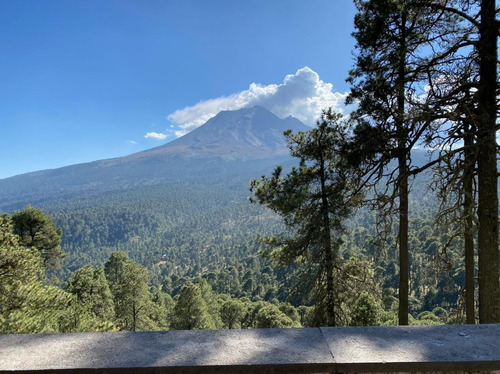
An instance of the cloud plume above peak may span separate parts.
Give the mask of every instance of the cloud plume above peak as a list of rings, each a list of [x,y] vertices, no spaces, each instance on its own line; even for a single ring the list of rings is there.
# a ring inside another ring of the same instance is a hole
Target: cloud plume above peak
[[[193,130],[201,125],[221,111],[226,110],[234,110],[259,105],[266,108],[278,116],[283,118],[291,115],[308,125],[314,125],[323,110],[329,107],[341,112],[346,113],[344,104],[347,93],[334,92],[332,84],[323,82],[317,73],[308,67],[300,68],[295,74],[287,75],[281,84],[262,85],[257,83],[252,83],[247,90],[228,96],[202,101],[194,105],[175,111],[166,118],[180,127],[176,135],[181,136]]]

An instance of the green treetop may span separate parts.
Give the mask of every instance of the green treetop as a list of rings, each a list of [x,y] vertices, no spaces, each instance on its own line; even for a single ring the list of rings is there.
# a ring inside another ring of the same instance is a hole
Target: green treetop
[[[33,208],[30,204],[22,210],[12,214],[12,220],[14,231],[20,238],[20,244],[32,248],[36,248],[40,253],[45,267],[55,268],[59,268],[61,259],[64,258],[65,254],[61,247],[61,240],[62,230],[55,227],[50,217],[44,214],[42,210]]]

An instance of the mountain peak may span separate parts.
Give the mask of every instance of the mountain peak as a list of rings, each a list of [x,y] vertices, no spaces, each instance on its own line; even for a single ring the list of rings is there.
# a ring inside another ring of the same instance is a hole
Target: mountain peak
[[[184,136],[162,146],[129,157],[139,155],[143,157],[150,155],[170,155],[174,154],[186,158],[197,158],[214,157],[224,159],[254,159],[265,158],[288,154],[289,152],[284,139],[283,132],[289,129],[296,131],[305,131],[309,128],[298,120],[292,117],[281,119],[262,106],[256,105],[252,107],[235,110],[222,111],[202,125]]]
[[[259,105],[253,105],[255,106],[240,108],[241,109],[229,110],[225,110],[218,112],[221,113],[227,113],[227,112],[231,113],[240,112],[240,113],[245,112],[249,112],[260,111],[272,113],[267,109]]]

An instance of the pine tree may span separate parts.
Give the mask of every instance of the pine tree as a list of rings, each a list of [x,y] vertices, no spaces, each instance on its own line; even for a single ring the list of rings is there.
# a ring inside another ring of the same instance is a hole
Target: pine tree
[[[153,299],[154,307],[150,313],[151,317],[158,329],[162,330],[166,330],[170,328],[171,324],[173,311],[175,303],[170,295],[160,290],[156,290],[153,295]]]
[[[188,282],[182,287],[173,312],[172,328],[179,330],[208,329],[213,329],[214,325],[206,304],[202,296],[200,288],[192,282]]]
[[[435,69],[429,69],[429,94],[436,104],[432,111],[434,116],[439,120],[436,133],[432,135],[435,139],[442,138],[447,146],[445,161],[453,157],[460,160],[460,156],[456,156],[458,151],[462,152],[463,165],[458,167],[458,172],[461,177],[464,200],[463,204],[465,225],[464,235],[466,250],[466,280],[467,316],[468,323],[474,323],[474,281],[472,231],[472,219],[474,203],[471,182],[477,177],[478,253],[479,317],[480,323],[492,323],[500,321],[500,302],[498,226],[497,143],[496,139],[498,103],[497,95],[498,75],[498,45],[499,28],[494,0],[449,0],[445,1],[431,1],[425,6],[455,21],[456,26],[452,28],[454,34],[452,38],[442,38],[441,52],[432,58],[432,65],[436,64]],[[476,176],[470,171],[477,170]],[[457,143],[457,137],[463,144]]]
[[[20,243],[20,238],[15,234],[11,220],[8,215],[2,214],[0,218],[0,333],[26,333],[59,332],[59,319],[65,315],[67,307],[71,300],[71,296],[56,287],[43,284],[45,270],[40,253],[35,248],[27,248]]]
[[[343,220],[350,215],[359,198],[356,193],[356,175],[351,173],[351,169],[345,168],[345,160],[341,157],[342,149],[347,141],[348,128],[339,115],[329,110],[323,114],[316,127],[308,132],[301,132],[294,134],[290,131],[284,132],[292,155],[300,160],[300,166],[292,168],[289,174],[282,176],[282,168],[278,166],[270,178],[264,176],[259,180],[251,181],[251,191],[254,196],[253,201],[264,205],[282,216],[286,225],[293,230],[293,236],[271,237],[262,239],[269,247],[265,254],[277,261],[279,265],[288,265],[293,262],[305,265],[303,281],[309,285],[309,292],[314,295],[315,308],[322,311],[321,323],[333,326],[337,324],[338,309],[340,302],[337,298],[336,272],[341,266],[339,248],[342,243],[341,234],[344,229]]]
[[[31,248],[36,248],[40,253],[42,257],[44,266],[51,268],[59,268],[61,260],[66,256],[61,247],[61,242],[62,230],[55,227],[51,218],[44,214],[42,210],[33,208],[30,204],[23,209],[24,210],[12,213],[12,220],[14,229],[14,233],[20,237],[20,243],[25,246]]]
[[[221,318],[225,328],[229,329],[240,328],[241,326],[241,320],[243,319],[245,312],[245,308],[244,304],[240,301],[236,299],[232,299],[227,301],[222,304],[220,312]]]
[[[497,125],[498,45],[499,23],[496,17],[496,11],[495,0],[481,0],[479,13],[481,21],[478,27],[479,37],[477,46],[480,78],[478,90],[477,113],[478,118],[477,123],[478,167],[478,219],[479,223],[478,236],[478,246],[479,250],[478,265],[479,273],[478,277],[479,285],[479,317],[480,323],[500,323],[499,247],[498,198],[497,143],[496,139]]]
[[[213,290],[209,283],[201,277],[197,279],[197,285],[200,290],[203,299],[207,307],[207,310],[212,320],[213,328],[218,329],[222,329],[223,325],[220,314],[220,310],[221,306],[219,301],[218,296]]]
[[[149,273],[147,269],[140,265],[129,259],[127,254],[123,252],[117,251],[112,253],[105,265],[104,270],[114,300],[115,318],[122,329],[134,331],[141,330],[153,330],[157,328],[152,319],[150,314],[153,308],[153,300],[148,288]]]
[[[430,123],[427,110],[428,103],[420,97],[424,90],[422,83],[428,72],[429,61],[422,56],[423,50],[433,50],[436,33],[441,31],[441,37],[446,38],[448,19],[440,17],[443,12],[436,12],[426,7],[426,3],[407,0],[355,0],[358,12],[355,17],[356,59],[355,68],[350,72],[348,80],[352,85],[348,102],[355,103],[359,106],[352,116],[359,122],[355,130],[356,138],[350,158],[354,165],[361,165],[365,172],[367,182],[373,186],[388,185],[387,191],[376,192],[375,201],[381,212],[381,216],[390,226],[392,214],[398,215],[399,278],[399,324],[408,325],[409,262],[408,243],[409,215],[409,178],[417,172],[411,162],[411,150],[422,141],[422,135]],[[394,169],[390,163],[394,159],[397,165]]]
[[[68,322],[68,328],[72,331],[84,331],[107,330],[111,328],[114,317],[114,307],[113,298],[107,282],[102,268],[93,269],[91,265],[87,265],[74,272],[68,280],[67,291],[74,295],[72,316]]]
[[[299,323],[296,323],[276,306],[272,304],[268,304],[259,309],[256,315],[255,319],[255,323],[257,328],[282,328],[299,327]]]

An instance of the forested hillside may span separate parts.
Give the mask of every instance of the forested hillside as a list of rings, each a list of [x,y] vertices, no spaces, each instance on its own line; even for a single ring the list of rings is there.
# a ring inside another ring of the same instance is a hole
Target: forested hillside
[[[45,210],[50,213],[57,225],[63,229],[63,246],[69,255],[65,265],[70,269],[75,269],[88,262],[102,263],[114,249],[125,250],[130,253],[131,257],[147,266],[166,260],[171,266],[200,269],[210,264],[214,267],[222,266],[231,257],[241,258],[250,253],[255,253],[257,232],[271,230],[278,220],[263,209],[249,204],[247,200],[249,177],[233,176],[228,178],[232,186],[225,184],[225,178],[220,176],[209,178],[151,186],[146,186],[94,199],[72,202],[69,207],[65,204],[63,210],[54,205]]]
[[[257,239],[260,234],[277,234],[285,229],[276,216],[246,201],[236,202],[221,198],[217,205],[203,204],[204,199],[168,204],[171,213],[177,212],[176,219],[169,219],[164,210],[167,204],[159,199],[149,201],[143,193],[142,200],[133,205],[111,201],[97,209],[77,210],[52,215],[64,226],[63,249],[69,254],[63,261],[63,272],[44,267],[33,250],[27,250],[15,243],[10,247],[2,246],[16,262],[30,253],[30,262],[20,262],[16,267],[17,280],[15,285],[6,277],[2,283],[4,299],[2,332],[99,331],[210,328],[237,328],[314,326],[316,322],[311,312],[311,301],[306,290],[297,285],[298,275],[297,267],[276,268],[272,261],[264,259],[258,252],[265,248]],[[350,222],[341,253],[347,265],[358,273],[359,282],[349,284],[355,292],[350,297],[350,301],[342,306],[345,318],[342,324],[396,324],[396,319],[398,270],[394,263],[396,244],[393,235],[382,249],[373,242],[375,217],[373,212],[362,210]],[[460,261],[459,246],[451,247],[450,257],[443,261],[438,259],[439,250],[444,241],[430,219],[435,203],[422,197],[416,205],[419,218],[412,222],[412,290],[411,305],[412,323],[439,323],[462,320],[457,303],[463,279],[463,266]],[[2,220],[2,243],[9,232],[9,216]],[[97,243],[81,249],[77,246],[79,236],[82,242]],[[55,287],[51,278],[56,273],[63,280]],[[199,208],[198,214],[185,214],[184,208],[194,209]],[[24,309],[35,302],[38,306],[33,309]],[[101,227],[91,224],[98,220],[103,223]],[[126,195],[129,202],[133,195]]]

